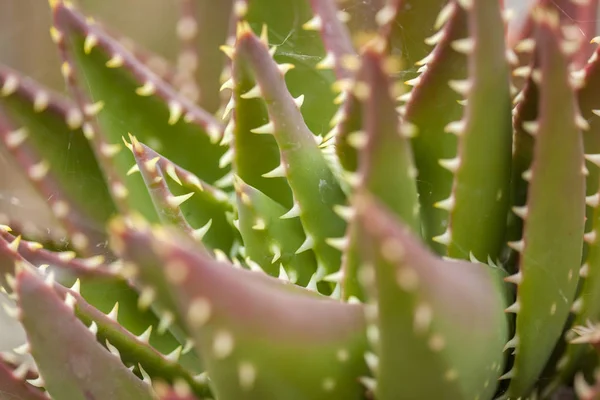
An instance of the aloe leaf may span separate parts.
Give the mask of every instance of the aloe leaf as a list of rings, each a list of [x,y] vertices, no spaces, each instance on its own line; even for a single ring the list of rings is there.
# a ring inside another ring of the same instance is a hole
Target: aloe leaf
[[[181,82],[178,86],[187,93],[195,93],[191,98],[206,110],[212,113],[216,112],[220,105],[219,82],[226,64],[224,55],[219,50],[220,46],[225,45],[226,40],[231,33],[233,14],[244,13],[247,6],[244,1],[225,0],[217,2],[209,0],[183,0],[181,4],[181,16],[177,24],[177,32],[181,45],[181,49],[178,62],[178,77]]]
[[[4,231],[0,229],[0,235],[5,242],[9,243],[13,243],[12,248],[22,257],[35,265],[45,265],[57,275],[75,279],[80,278],[86,279],[111,280],[120,280],[120,277],[104,265],[106,258],[101,255],[84,258],[77,258],[75,252],[69,251],[56,252],[45,249],[40,243],[21,239],[21,237],[12,235],[8,230]]]
[[[290,0],[283,2],[276,0],[250,0],[248,4],[248,11],[245,18],[257,32],[265,24],[268,28],[270,46],[277,46],[277,52],[273,55],[276,62],[282,64],[292,64],[296,67],[286,75],[286,83],[291,94],[295,97],[305,94],[305,104],[302,109],[305,122],[312,132],[321,135],[327,132],[328,123],[337,109],[333,101],[335,94],[331,87],[335,80],[334,74],[329,70],[315,68],[325,57],[326,53],[318,33],[303,30],[301,26],[313,16],[309,3],[305,0]]]
[[[175,196],[171,193],[161,170],[157,165],[160,157],[152,157],[144,146],[139,142],[135,136],[130,136],[131,143],[128,146],[131,150],[136,162],[133,171],[139,171],[143,178],[160,220],[165,225],[173,225],[193,238],[194,230],[189,224],[183,215],[180,206],[185,201],[194,193],[183,195],[183,197]]]
[[[446,133],[445,129],[448,124],[461,118],[463,113],[463,107],[458,102],[462,97],[449,87],[449,81],[461,80],[467,78],[467,57],[453,49],[452,43],[467,36],[467,23],[465,11],[453,1],[442,13],[445,17],[439,20],[439,26],[443,26],[433,39],[428,40],[429,44],[437,43],[432,53],[420,63],[427,68],[411,83],[416,85],[409,94],[405,107],[404,119],[416,127],[416,134],[412,141],[415,163],[418,173],[417,178],[424,240],[439,254],[445,254],[446,250],[443,245],[433,240],[433,237],[443,234],[447,227],[448,221],[447,211],[434,207],[435,204],[448,198],[452,190],[453,175],[439,164],[439,160],[456,157],[457,139],[453,134]],[[443,113],[437,112],[443,108]]]
[[[141,144],[149,155],[154,159],[158,158],[157,165],[169,178],[169,189],[179,200],[186,200],[179,205],[186,220],[195,227],[193,237],[212,249],[219,249],[226,252],[234,251],[237,238],[230,215],[233,211],[233,202],[228,193],[202,180],[195,175],[157,153],[146,145]],[[194,193],[191,197],[187,198],[190,193]]]
[[[353,74],[352,70],[348,68],[347,58],[356,55],[352,42],[349,30],[342,19],[344,14],[341,14],[334,0],[311,0],[310,2],[314,15],[308,22],[304,23],[303,28],[306,30],[314,30],[320,32],[325,47],[327,51],[326,58],[318,65],[322,68],[326,67],[334,69],[337,79],[341,80],[351,78]]]
[[[497,3],[477,0],[463,4],[468,15],[469,36],[452,42],[454,50],[467,54],[469,66],[469,79],[451,83],[454,89],[465,96],[466,104],[462,119],[448,124],[445,130],[458,136],[458,150],[454,158],[438,160],[440,164],[455,175],[451,196],[433,205],[449,211],[450,216],[449,225],[445,233],[433,239],[447,246],[447,253],[450,257],[468,259],[471,253],[479,260],[497,259],[503,244],[509,195],[510,170],[512,153],[511,98],[509,91],[509,69],[505,58],[504,27],[500,7]],[[493,102],[496,106],[491,110],[487,105]]]
[[[430,37],[435,33],[437,24],[446,16],[449,10],[443,8],[449,3],[444,0],[406,0],[400,1],[394,21],[391,25],[390,40],[390,45],[394,53],[399,53],[403,64],[407,68],[414,68],[402,78],[406,79],[412,79],[418,75],[414,66],[431,52],[425,40]],[[385,13],[381,12],[380,18],[384,19]]]
[[[210,115],[173,90],[171,86],[162,81],[117,42],[70,7],[61,2],[54,5],[55,37],[64,60],[62,71],[80,108],[87,112],[88,136],[96,149],[112,149],[107,154],[97,154],[104,166],[116,170],[109,179],[109,187],[123,207],[134,208],[151,221],[158,220],[141,177],[124,179],[133,161],[132,156],[123,150],[121,139],[129,132],[137,136],[139,140],[150,145],[162,154],[212,184],[227,172],[219,168],[218,161],[225,149],[216,143],[222,135],[223,126]]]
[[[352,19],[347,12],[340,10],[334,1],[316,1],[311,1],[314,16],[303,25],[303,29],[318,31],[320,34],[327,53],[326,57],[316,66],[320,68],[329,68],[334,70],[337,80],[333,87],[341,92],[333,103],[341,104],[330,122],[332,130],[327,133],[324,138],[326,142],[335,137],[335,151],[342,166],[346,169],[352,171],[356,170],[357,160],[356,150],[348,144],[347,137],[349,133],[359,129],[361,121],[356,97],[348,89],[354,74],[352,67],[356,60],[356,54],[349,29],[345,24],[347,18]],[[352,10],[357,11],[363,7],[356,3]]]
[[[513,152],[511,174],[510,204],[513,210],[519,210],[526,205],[528,186],[528,181],[523,178],[523,173],[531,167],[533,158],[535,139],[533,130],[536,126],[536,121],[538,117],[539,95],[539,91],[538,87],[531,77],[531,72],[533,69],[530,65],[527,78],[526,78],[523,89],[518,95],[519,102],[515,108],[513,124],[514,130]],[[517,241],[522,237],[523,221],[515,212],[510,212],[507,221],[506,236],[509,241]],[[512,261],[510,266],[515,263],[519,253],[509,248],[507,249],[512,253],[511,256]]]
[[[294,206],[286,216],[299,216],[307,235],[305,241],[297,251],[298,253],[313,248],[319,262],[327,272],[334,272],[338,269],[341,256],[340,251],[332,247],[325,241],[329,238],[342,236],[344,229],[344,221],[332,211],[333,206],[345,203],[345,196],[317,144],[313,135],[305,124],[294,100],[287,90],[283,76],[289,66],[276,64],[268,52],[267,46],[253,34],[249,27],[242,24],[238,32],[236,47],[237,57],[244,57],[252,67],[262,95],[269,110],[270,122],[259,131],[273,134],[280,150],[281,164],[274,170],[268,176],[286,176],[294,196]]]
[[[127,226],[126,221],[115,221],[110,229],[115,240],[127,243],[121,256],[137,265],[140,283],[153,288],[158,298],[179,322],[184,323],[206,364],[215,396],[221,399],[267,399],[292,398],[328,399],[333,398],[359,399],[363,396],[357,379],[365,370],[362,358],[365,343],[362,306],[340,303],[260,273],[238,268],[226,263],[215,261],[196,251],[194,245],[169,231],[140,230]],[[147,250],[160,248],[158,252]]]
[[[138,60],[162,80],[172,85],[175,85],[177,78],[177,67],[171,63],[171,61],[162,56],[155,53],[144,47],[139,43],[130,37],[124,36],[119,32],[115,30],[112,30],[110,26],[104,26],[100,21],[96,21],[97,24],[111,36],[113,37]]]
[[[236,178],[234,184],[238,206],[239,226],[245,248],[245,256],[257,264],[269,275],[277,277],[282,273],[281,268],[292,282],[301,286],[306,286],[317,268],[315,256],[311,250],[296,255],[295,252],[303,242],[305,236],[300,221],[294,218],[290,219],[281,219],[280,216],[285,214],[285,208],[261,192],[245,183],[241,178]]]
[[[582,115],[581,121],[586,121],[587,129],[583,131],[585,155],[588,173],[586,180],[587,195],[586,200],[586,233],[585,238],[588,252],[584,256],[584,263],[580,270],[580,276],[581,280],[579,292],[570,310],[574,315],[572,326],[580,326],[584,327],[591,321],[597,321],[600,317],[600,308],[597,304],[600,300],[600,243],[596,238],[597,233],[600,226],[600,176],[599,163],[600,143],[598,139],[598,118],[595,110],[600,107],[600,99],[592,88],[599,83],[600,72],[599,65],[600,61],[596,57],[587,66],[579,82],[578,100]],[[568,346],[558,364],[560,375],[557,382],[570,378],[576,370],[577,365],[587,348],[576,342]],[[568,333],[565,338],[572,337]],[[588,332],[587,337],[591,336]]]
[[[363,186],[389,208],[416,234],[420,236],[419,204],[415,176],[415,171],[409,137],[412,133],[409,126],[401,124],[399,116],[396,110],[394,87],[388,71],[385,67],[387,59],[381,52],[383,47],[380,41],[380,48],[367,48],[362,55],[362,67],[358,74],[354,90],[355,95],[360,99],[359,106],[362,111],[363,129],[353,134],[350,138],[355,146],[359,148],[359,167],[358,172]],[[350,240],[350,246],[345,255],[343,263],[343,281],[342,290],[344,298],[352,296],[364,298],[356,275],[362,261],[359,256],[358,248],[360,239],[355,227],[351,227],[348,233]]]
[[[44,392],[28,382],[27,375],[28,370],[23,368],[28,366],[21,364],[18,368],[14,368],[0,357],[0,392],[6,400],[46,400],[47,398]]]
[[[232,136],[231,140],[233,153],[232,162],[236,174],[249,185],[259,190],[282,205],[289,208],[292,206],[292,195],[288,184],[284,177],[266,178],[262,176],[280,165],[280,158],[276,140],[272,135],[256,133],[253,131],[269,123],[269,118],[266,107],[260,96],[260,91],[253,76],[251,67],[244,57],[237,56],[236,52],[231,50],[233,60],[231,80],[223,86],[231,86],[232,94],[230,102],[226,108],[226,113],[231,107],[233,116],[228,125],[226,132]],[[304,98],[300,96],[297,100],[300,105]]]
[[[82,399],[97,398],[128,398],[153,399],[150,388],[140,380],[117,359],[97,342],[95,336],[73,314],[74,299],[68,296],[64,300],[57,296],[54,290],[27,268],[23,266],[16,276],[16,289],[22,322],[27,334],[31,351],[39,368],[40,374],[50,395],[56,398]],[[66,347],[70,348],[68,352],[62,351]]]
[[[358,226],[363,262],[359,276],[377,311],[366,315],[370,341],[378,358],[375,374],[377,381],[375,393],[379,400],[396,399],[400,392],[404,398],[449,398],[456,399],[491,398],[504,365],[502,350],[508,334],[507,320],[501,311],[505,307],[504,292],[501,270],[491,268],[486,265],[455,260],[445,261],[432,254],[394,213],[369,194],[361,193],[353,201],[357,213],[354,222]]]
[[[227,213],[233,211],[233,207],[226,193],[209,185],[187,171],[183,170],[138,141],[134,136],[130,136],[131,142],[128,146],[136,159],[136,163],[129,173],[140,172],[145,182],[158,214],[163,224],[176,226],[200,243],[229,252],[232,246],[234,238],[233,227],[229,221]],[[172,183],[168,185],[167,176]]]
[[[582,116],[581,120],[582,126],[587,129],[583,129],[584,149],[586,154],[591,155],[600,153],[600,126],[597,111],[600,107],[600,98],[594,88],[600,86],[600,61],[599,57],[600,49],[598,46],[588,65],[583,70],[577,71],[571,74],[571,78],[577,89],[577,94],[578,102]],[[600,189],[600,167],[594,162],[594,158],[586,160],[589,173],[586,179],[586,194],[589,196],[595,195]],[[588,208],[586,215],[587,220],[586,227],[586,232],[590,229],[594,220],[593,213],[593,208]]]
[[[53,214],[73,238],[72,245],[80,251],[90,253],[98,250],[94,247],[105,240],[103,226],[115,209],[107,189],[104,178],[94,158],[93,153],[81,129],[83,117],[79,110],[71,103],[54,93],[8,68],[0,66],[0,136],[3,141],[2,145],[13,155],[15,160],[27,174],[31,182],[43,197],[49,199],[48,203]]]
[[[584,228],[585,200],[585,187],[583,145],[582,135],[577,123],[578,115],[574,90],[568,80],[568,63],[561,46],[562,41],[558,13],[541,5],[534,10],[532,15],[536,23],[537,56],[539,60],[539,69],[534,74],[534,80],[553,83],[539,86],[540,99],[535,139],[533,164],[523,177],[529,181],[526,207],[516,211],[524,220],[523,238],[519,241],[508,244],[520,254],[519,272],[506,280],[517,284],[517,300],[505,311],[516,313],[516,333],[507,346],[516,348],[516,355],[513,367],[503,378],[511,378],[507,395],[519,397],[528,394],[542,370],[561,334],[574,298],[578,280]],[[549,226],[548,214],[555,216]],[[543,324],[544,331],[537,329]]]
[[[153,335],[152,344],[155,348],[168,353],[178,346],[179,342],[169,334],[162,334],[168,326],[163,327],[164,322],[157,319],[151,312],[139,309],[142,300],[132,288],[120,276],[116,276],[115,269],[102,264],[98,257],[86,259],[77,259],[72,252],[53,253],[39,248],[39,244],[22,240],[3,233],[0,239],[0,281],[5,290],[10,291],[13,285],[15,272],[14,266],[18,263],[32,263],[38,266],[38,271],[52,277],[56,280],[54,287],[57,293],[64,298],[68,290],[64,286],[74,285],[70,292],[76,302],[75,310],[77,317],[88,324],[94,321],[106,339],[108,339],[125,354],[136,354],[142,359],[141,363],[152,372],[166,357],[154,350],[149,353],[130,332],[144,332],[152,325],[162,335]],[[200,361],[190,354],[178,361],[191,368],[196,368]],[[164,373],[173,374],[167,365]],[[117,323],[117,312],[120,308],[120,321]]]

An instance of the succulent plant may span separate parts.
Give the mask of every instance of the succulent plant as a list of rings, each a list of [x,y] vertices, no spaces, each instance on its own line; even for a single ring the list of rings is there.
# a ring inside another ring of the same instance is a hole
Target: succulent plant
[[[37,399],[439,399],[466,400],[551,398],[564,391],[583,400],[600,398],[597,351],[600,346],[600,168],[600,49],[594,49],[597,0],[536,0],[519,23],[513,23],[502,1],[476,0],[220,0],[182,0],[178,31],[182,51],[177,63],[156,64],[156,56],[139,46],[126,46],[113,31],[76,10],[69,1],[50,0],[54,23],[50,33],[59,50],[69,98],[56,94],[8,67],[0,66],[0,143],[52,211],[58,228],[40,232],[7,215],[0,229],[0,285],[12,303],[5,310],[19,320],[27,333],[27,343],[0,356],[0,398]]]

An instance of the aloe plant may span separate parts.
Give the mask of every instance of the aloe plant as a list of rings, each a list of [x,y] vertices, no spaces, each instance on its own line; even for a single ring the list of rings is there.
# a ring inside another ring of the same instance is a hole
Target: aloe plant
[[[600,398],[596,349],[600,348],[600,184],[600,61],[594,40],[597,0],[535,0],[520,23],[514,24],[502,1],[474,0],[292,0],[184,0],[177,29],[182,52],[179,62],[156,72],[148,62],[154,55],[138,46],[123,46],[115,33],[64,0],[50,0],[54,24],[50,33],[60,53],[69,97],[57,94],[8,67],[0,66],[0,143],[50,208],[61,235],[32,235],[21,222],[7,215],[8,224],[0,226],[0,286],[12,302],[5,310],[23,324],[28,342],[0,356],[0,394],[22,399],[449,399],[466,400],[550,398],[565,391],[583,400]]]

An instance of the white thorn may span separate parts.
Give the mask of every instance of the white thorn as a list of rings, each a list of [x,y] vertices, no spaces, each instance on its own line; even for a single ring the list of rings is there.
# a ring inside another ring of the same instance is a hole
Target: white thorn
[[[299,217],[301,212],[299,204],[296,202],[294,202],[293,207],[287,212],[281,216],[280,215],[280,219],[288,219],[292,218]]]
[[[149,341],[153,327],[150,325],[143,333],[138,336],[137,335],[137,340],[143,343],[149,343]]]
[[[347,249],[349,245],[349,241],[348,237],[344,236],[345,237],[333,238],[328,238],[324,241],[332,247],[343,252]]]
[[[525,245],[525,244],[524,240],[518,240],[520,241],[515,241],[509,242],[507,243],[510,248],[520,253],[522,253],[524,249]]]
[[[439,235],[432,238],[432,240],[438,243],[448,246],[451,244],[452,240],[450,229],[448,229],[441,235]]]
[[[169,115],[168,124],[170,125],[174,125],[178,122],[181,117],[183,112],[183,108],[181,104],[180,103],[175,101],[171,101],[170,103],[169,101]]]
[[[507,282],[512,283],[517,285],[521,284],[523,280],[523,276],[521,270],[515,274],[511,275],[510,275],[504,278],[504,281]]]
[[[177,208],[191,197],[193,196],[194,192],[189,193],[184,195],[176,196],[171,195],[167,196],[166,200],[170,207]]]
[[[447,199],[434,203],[434,207],[445,210],[450,211],[454,210],[455,203],[455,199],[453,195],[451,194]]]
[[[249,99],[258,98],[262,97],[261,88],[257,85],[253,87],[248,91],[241,95],[239,96],[243,99]]]
[[[448,84],[451,89],[461,95],[466,96],[471,90],[473,82],[470,80],[452,80],[448,82]]]
[[[299,254],[303,252],[313,248],[314,244],[314,240],[312,236],[308,234],[307,235],[305,240],[302,244],[296,251],[295,254]]]
[[[505,312],[508,313],[514,313],[516,314],[520,312],[520,303],[517,299],[517,301],[505,309]]]
[[[92,321],[92,322],[88,328],[87,329],[95,336],[97,335],[98,331],[98,327],[95,321]]]
[[[522,219],[525,219],[527,216],[528,212],[528,208],[527,206],[523,206],[519,207],[520,206],[513,206],[512,209],[513,213]]]
[[[266,124],[250,130],[250,132],[257,134],[274,134],[275,132],[275,127],[272,121],[270,121]]]
[[[118,322],[118,316],[119,304],[120,303],[116,302],[113,308],[107,315],[107,317],[116,322]]]
[[[194,230],[193,234],[194,239],[201,241],[209,230],[212,224],[212,219],[210,219],[207,223],[198,229]]]
[[[456,157],[452,159],[441,159],[438,161],[439,165],[451,172],[456,173],[460,165],[460,157]]]
[[[307,30],[312,30],[317,31],[322,29],[322,21],[320,16],[316,15],[308,21],[302,25],[302,29]]]
[[[270,171],[262,175],[262,177],[269,178],[277,178],[284,177],[286,176],[285,171],[283,164],[281,164],[277,166],[277,167]]]
[[[179,359],[181,355],[182,351],[182,346],[178,346],[177,348],[170,353],[166,355],[165,354],[165,359],[171,362],[176,363]]]

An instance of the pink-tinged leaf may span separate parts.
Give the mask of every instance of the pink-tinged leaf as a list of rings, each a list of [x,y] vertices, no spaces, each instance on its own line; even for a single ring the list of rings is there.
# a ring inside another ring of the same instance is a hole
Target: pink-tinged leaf
[[[17,296],[21,322],[26,330],[31,351],[49,393],[52,397],[77,400],[120,398],[152,399],[150,388],[140,380],[117,358],[97,342],[94,334],[82,323],[78,320],[73,311],[73,301],[68,297],[64,300],[26,265],[22,265],[17,274],[15,292]]]
[[[495,390],[495,383],[501,374],[504,362],[503,348],[508,337],[508,321],[502,311],[505,306],[505,293],[501,270],[482,264],[455,260],[445,261],[432,254],[403,223],[371,195],[360,192],[353,201],[357,214],[353,223],[357,225],[363,262],[359,271],[359,277],[370,299],[366,307],[377,308],[377,313],[366,313],[370,343],[379,359],[376,371],[377,386],[375,392],[378,399],[385,400],[397,399],[399,393],[408,398],[438,399],[445,398],[460,399],[491,398]]]
[[[366,372],[362,359],[365,343],[362,306],[341,303],[257,272],[236,268],[230,264],[213,260],[198,251],[196,246],[170,230],[152,231],[133,228],[123,221],[114,221],[111,232],[121,256],[135,266],[138,285],[154,290],[158,302],[178,321],[186,327],[186,331],[194,340],[207,369],[215,395],[222,400],[263,399],[284,399],[291,390],[303,398],[318,399],[342,398],[347,399],[363,398],[357,378]]]
[[[46,400],[48,399],[43,391],[31,384],[27,382],[27,379],[36,379],[28,376],[27,370],[25,370],[25,376],[21,376],[22,374],[21,370],[6,361],[0,355],[0,394],[4,400]]]

